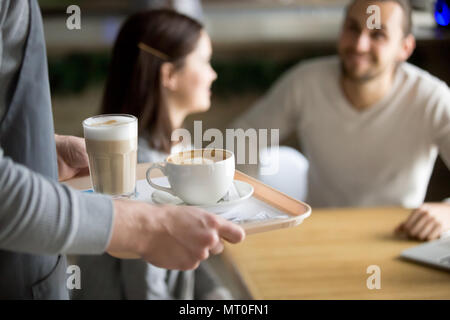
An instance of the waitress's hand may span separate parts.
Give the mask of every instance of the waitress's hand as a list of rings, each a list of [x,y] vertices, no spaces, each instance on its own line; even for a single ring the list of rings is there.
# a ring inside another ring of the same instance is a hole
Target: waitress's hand
[[[113,256],[131,258],[140,258],[160,268],[180,270],[189,270],[196,269],[200,263],[211,255],[221,254],[224,248],[224,241],[237,244],[245,239],[245,232],[243,228],[217,215],[209,213],[199,208],[178,206],[158,206],[143,202],[128,200],[114,200],[114,214],[112,235],[106,251]]]
[[[412,238],[415,238],[421,240],[433,240],[439,238],[442,233],[450,230],[450,203],[426,203],[417,209],[413,210],[408,219],[399,225],[394,231],[398,234],[404,234]]]
[[[55,135],[56,148],[58,164],[58,173],[59,181],[64,181],[77,176],[83,176],[89,174],[88,162],[88,158],[86,150],[85,139],[73,136]]]

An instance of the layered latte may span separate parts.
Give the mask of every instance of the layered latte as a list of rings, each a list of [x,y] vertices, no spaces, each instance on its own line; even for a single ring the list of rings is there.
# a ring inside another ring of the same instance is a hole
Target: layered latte
[[[89,157],[89,165],[92,183],[95,192],[106,194],[119,197],[123,196],[128,197],[133,195],[135,191],[136,179],[137,149],[137,142],[138,132],[137,119],[129,115],[100,115],[85,120],[83,123],[87,152]]]

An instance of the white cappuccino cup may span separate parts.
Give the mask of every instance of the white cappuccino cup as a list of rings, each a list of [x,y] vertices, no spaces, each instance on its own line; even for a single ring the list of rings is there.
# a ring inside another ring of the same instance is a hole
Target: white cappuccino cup
[[[233,152],[221,149],[196,149],[169,155],[163,163],[155,163],[147,170],[146,177],[148,182],[153,188],[167,192],[182,199],[185,203],[193,205],[208,205],[215,204],[226,195],[234,179],[235,167],[235,158]],[[157,169],[161,170],[168,179],[170,186],[169,188],[158,185],[153,182],[150,177],[151,171]]]

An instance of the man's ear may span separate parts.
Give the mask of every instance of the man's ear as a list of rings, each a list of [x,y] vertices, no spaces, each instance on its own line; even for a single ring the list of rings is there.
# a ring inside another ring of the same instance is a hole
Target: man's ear
[[[401,61],[405,61],[409,59],[415,49],[416,45],[415,37],[411,34],[407,35],[402,41],[401,50],[400,49],[399,60]]]
[[[177,79],[174,64],[169,62],[164,62],[161,66],[160,79],[162,87],[171,90],[176,90],[177,88]]]

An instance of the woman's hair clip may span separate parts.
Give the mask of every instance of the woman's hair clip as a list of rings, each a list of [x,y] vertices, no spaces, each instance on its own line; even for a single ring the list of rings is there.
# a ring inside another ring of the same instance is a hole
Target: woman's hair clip
[[[169,56],[162,52],[156,49],[149,46],[142,42],[138,42],[138,47],[142,50],[155,56],[161,59],[166,61],[169,60]]]

